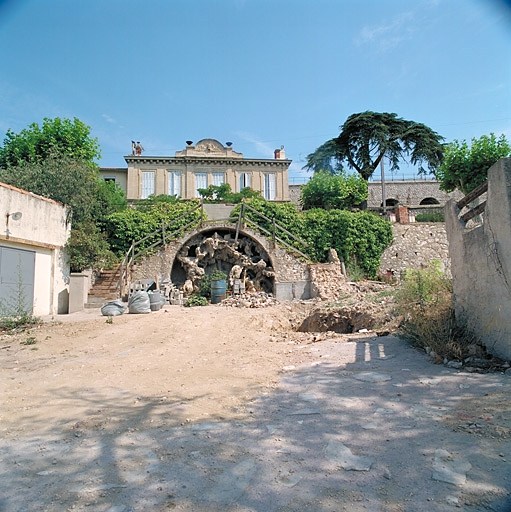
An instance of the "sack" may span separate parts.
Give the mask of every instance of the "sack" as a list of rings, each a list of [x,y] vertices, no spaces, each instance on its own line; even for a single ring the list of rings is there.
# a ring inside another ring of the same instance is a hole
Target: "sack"
[[[103,305],[101,309],[102,316],[117,316],[123,314],[127,309],[126,305],[119,299],[117,300],[110,301]]]
[[[143,314],[151,312],[149,296],[147,292],[143,291],[135,291],[130,297],[128,302],[129,314]]]

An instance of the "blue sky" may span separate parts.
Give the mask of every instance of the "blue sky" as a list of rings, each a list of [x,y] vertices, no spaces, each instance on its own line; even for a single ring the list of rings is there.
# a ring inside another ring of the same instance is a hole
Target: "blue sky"
[[[273,150],[283,145],[292,161],[291,178],[300,178],[306,156],[328,139],[338,135],[340,126],[350,114],[363,111],[395,112],[402,117],[426,124],[449,140],[468,139],[492,132],[511,137],[511,2],[498,0],[151,0],[0,0],[0,46],[3,50],[0,77],[0,139],[8,128],[18,131],[46,117],[76,117],[88,124],[102,149],[101,166],[125,166],[123,155],[130,154],[132,139],[141,141],[147,155],[171,155],[185,147],[185,141],[209,138],[233,142],[233,149],[253,158],[273,158]],[[405,166],[400,174],[415,172]]]

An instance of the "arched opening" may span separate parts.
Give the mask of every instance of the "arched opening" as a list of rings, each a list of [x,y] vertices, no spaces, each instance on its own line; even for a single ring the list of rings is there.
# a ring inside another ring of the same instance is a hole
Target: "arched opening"
[[[399,205],[399,201],[397,199],[389,198],[387,199],[386,200],[386,206],[389,208],[394,208],[398,206]],[[380,203],[380,208],[384,207],[383,206],[383,202]]]
[[[420,201],[420,205],[438,205],[441,203],[435,198],[431,197],[427,197]]]
[[[171,280],[174,285],[181,287],[189,280],[194,288],[198,288],[200,281],[204,275],[209,274],[215,270],[221,270],[228,275],[231,282],[235,279],[243,279],[247,289],[253,289],[273,293],[275,275],[269,255],[259,242],[244,233],[240,233],[235,244],[235,230],[227,227],[207,229],[196,234],[186,240],[176,254],[171,271]]]

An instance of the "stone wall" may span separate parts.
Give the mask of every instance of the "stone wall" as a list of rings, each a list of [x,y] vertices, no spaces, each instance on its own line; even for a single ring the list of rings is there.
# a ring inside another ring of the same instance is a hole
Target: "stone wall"
[[[440,189],[439,181],[433,180],[407,180],[405,181],[389,181],[385,183],[387,200],[393,199],[399,202],[399,204],[414,207],[419,206],[424,199],[432,198],[437,200],[439,206],[443,207],[448,200],[452,197],[460,199],[461,195],[458,191],[448,194]],[[368,185],[368,208],[380,208],[382,201],[381,181],[371,181]],[[299,206],[300,193],[302,185],[289,185],[289,193],[290,201]]]
[[[398,279],[407,268],[425,268],[433,259],[441,262],[442,270],[450,277],[450,268],[449,247],[446,230],[444,223],[416,223],[407,225],[397,224],[392,225],[394,239],[393,243],[384,251],[379,272],[383,275],[390,273]]]
[[[456,319],[477,334],[490,352],[505,359],[511,359],[511,184],[511,158],[502,159],[488,170],[488,184],[487,203],[482,222],[471,229],[459,216],[460,212],[455,200],[450,200],[446,207],[446,224],[450,247],[452,266]]]

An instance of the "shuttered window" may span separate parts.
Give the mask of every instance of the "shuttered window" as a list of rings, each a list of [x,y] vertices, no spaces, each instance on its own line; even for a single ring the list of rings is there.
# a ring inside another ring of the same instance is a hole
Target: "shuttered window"
[[[218,186],[219,186],[225,183],[225,174],[223,173],[213,173],[212,177],[213,179],[213,185]]]
[[[181,195],[181,171],[173,171],[168,173],[168,195],[180,197]]]
[[[195,197],[200,197],[200,195],[198,191],[198,189],[206,189],[208,185],[207,184],[207,173],[195,173]]]
[[[265,173],[264,176],[264,186],[263,195],[266,200],[275,200],[276,177],[274,173]]]
[[[141,199],[145,199],[154,193],[155,181],[155,171],[142,171],[142,176]]]
[[[239,176],[239,190],[240,192],[243,188],[250,187],[251,187],[251,174],[249,173],[241,173]]]

